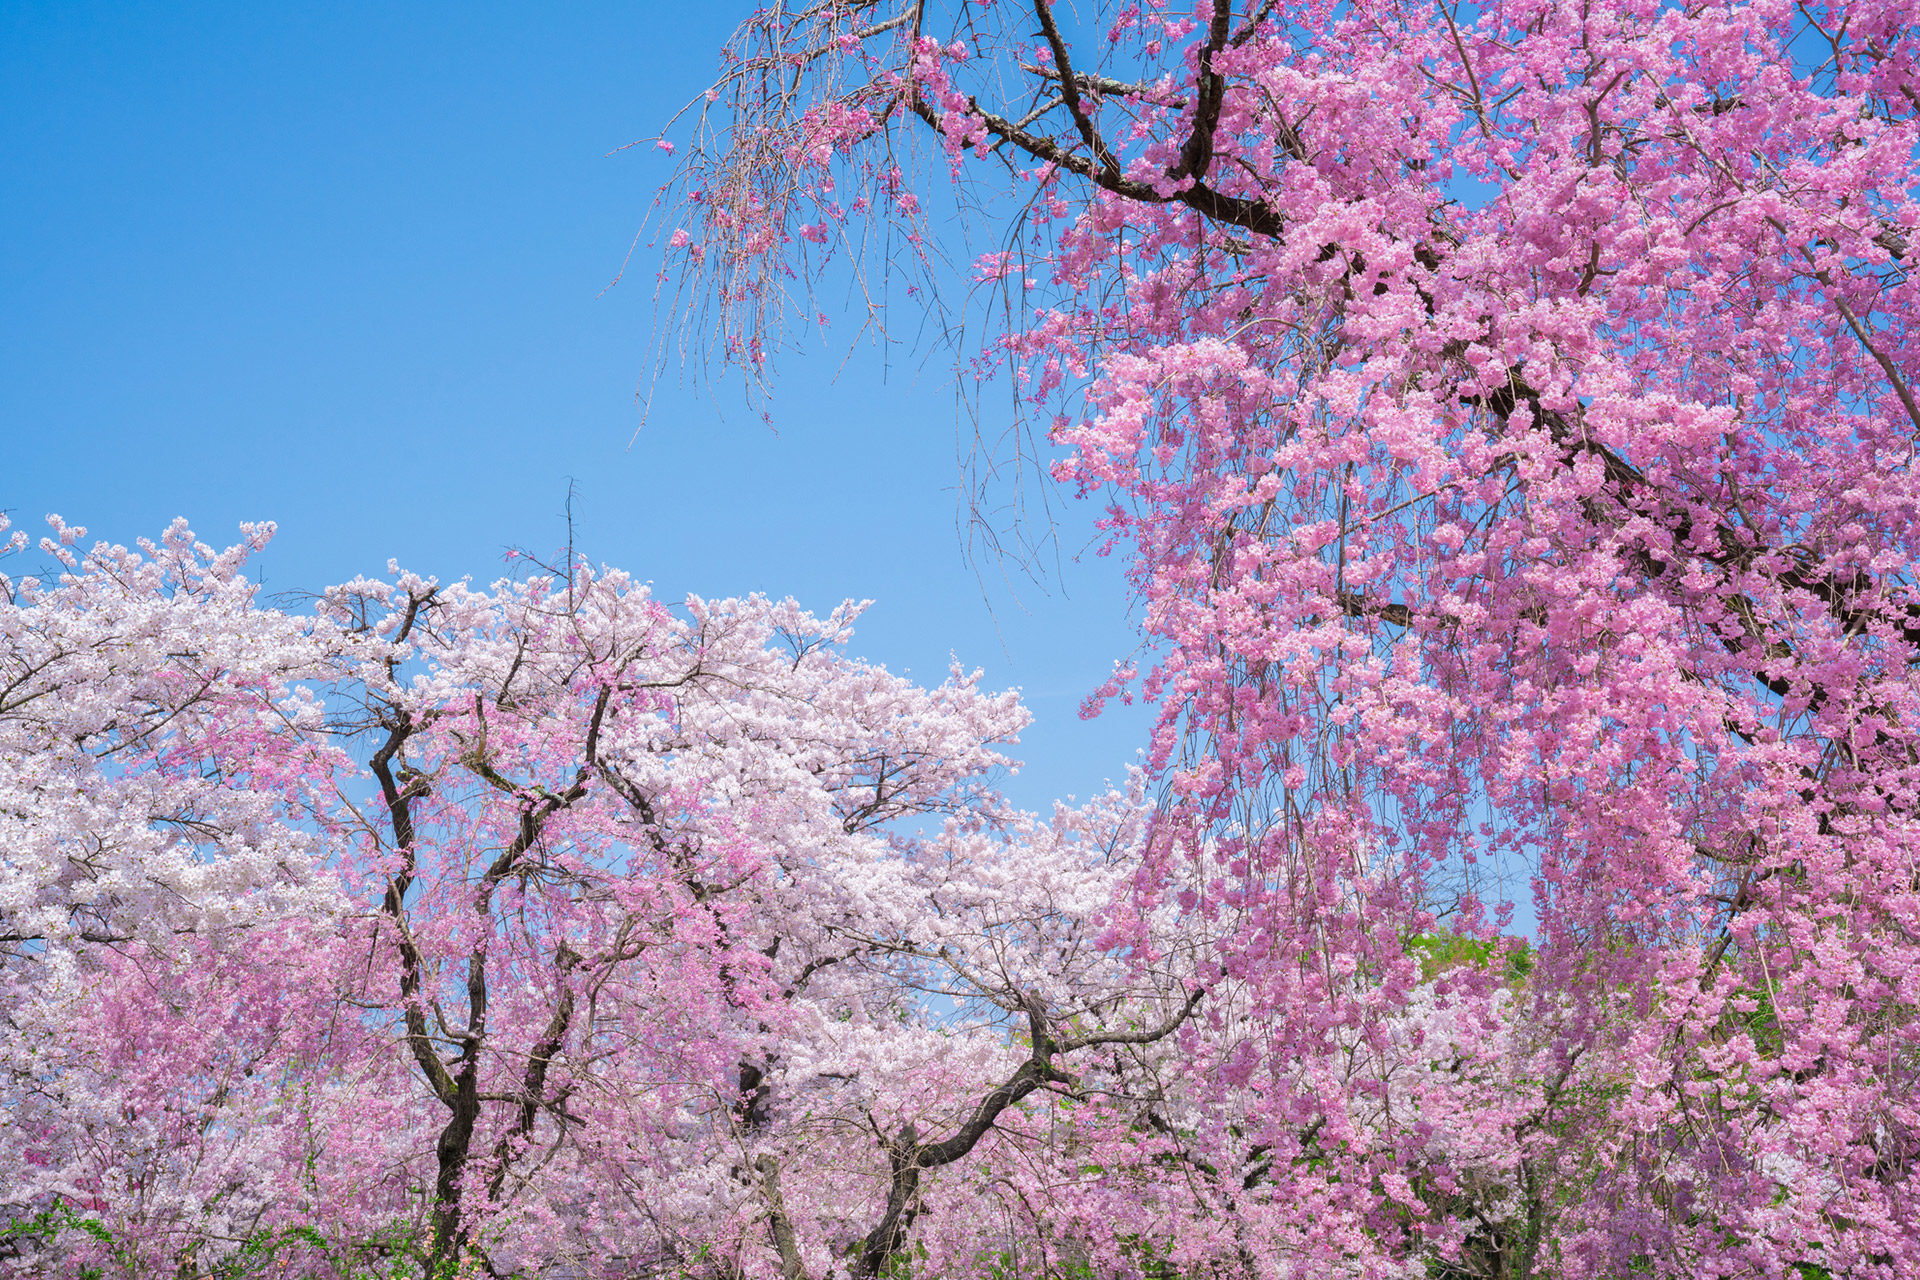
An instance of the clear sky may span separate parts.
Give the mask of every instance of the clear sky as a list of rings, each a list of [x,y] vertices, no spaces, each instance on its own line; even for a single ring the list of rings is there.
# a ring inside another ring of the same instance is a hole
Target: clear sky
[[[1137,708],[1081,723],[1077,704],[1135,644],[1115,561],[1069,557],[1041,584],[1009,589],[992,559],[968,564],[957,527],[956,386],[942,352],[882,360],[830,342],[784,364],[769,428],[739,399],[665,382],[642,429],[635,392],[649,378],[654,316],[648,269],[607,291],[666,171],[659,152],[621,146],[652,134],[709,80],[720,44],[745,9],[731,4],[42,4],[10,0],[0,11],[0,508],[31,531],[49,511],[124,543],[185,515],[205,542],[229,543],[242,520],[276,520],[281,533],[260,564],[269,590],[312,589],[399,561],[443,578],[496,576],[508,546],[548,552],[563,542],[570,485],[582,551],[652,579],[661,595],[788,594],[823,612],[848,596],[877,600],[854,640],[857,654],[935,681],[952,652],[998,687],[1021,685],[1037,718],[1009,792],[1028,807],[1095,790],[1133,759],[1147,725]],[[1069,554],[1090,543],[1092,511],[1069,505],[1060,518]]]

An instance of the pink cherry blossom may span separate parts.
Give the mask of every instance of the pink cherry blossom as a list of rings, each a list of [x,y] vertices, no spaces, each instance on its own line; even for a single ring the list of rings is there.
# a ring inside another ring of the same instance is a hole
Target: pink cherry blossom
[[[900,196],[960,184],[959,231],[885,267],[937,288],[954,253],[990,281],[1017,261],[1028,286],[974,314],[960,368],[1010,382],[1053,444],[1050,473],[1105,506],[1154,663],[1099,693],[1138,692],[1162,711],[1149,760],[1160,799],[1134,875],[1135,897],[1208,921],[1232,991],[1215,987],[1173,1077],[1231,1121],[1112,1114],[1104,1138],[1219,1197],[1184,1218],[1142,1185],[1104,1174],[1098,1211],[1056,1188],[1034,1198],[1033,1231],[1118,1274],[1164,1263],[1246,1275],[1881,1275],[1920,1271],[1915,999],[1920,963],[1920,601],[1915,598],[1920,352],[1914,279],[1920,47],[1907,7],[1889,3],[1429,7],[1145,3],[1095,15],[1032,0],[964,12],[850,3],[761,10],[729,49],[732,105],[682,171],[743,221],[708,220],[720,334],[771,342],[793,286],[775,229],[817,222],[850,189],[913,236],[929,231]],[[1446,935],[1496,952],[1516,912],[1531,936],[1527,974],[1502,982],[1492,959],[1426,976],[1407,940]],[[775,49],[811,51],[776,93],[758,69]],[[903,241],[848,228],[846,252]],[[1427,1054],[1442,1016],[1459,1057]]]

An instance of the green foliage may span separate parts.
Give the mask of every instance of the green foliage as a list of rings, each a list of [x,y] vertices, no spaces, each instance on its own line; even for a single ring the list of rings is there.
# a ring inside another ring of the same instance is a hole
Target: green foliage
[[[344,1280],[412,1280],[418,1266],[413,1232],[399,1228],[371,1240],[333,1243],[312,1226],[298,1225],[275,1231],[261,1231],[247,1238],[233,1254],[214,1264],[207,1274],[213,1280],[248,1280],[252,1277],[267,1275],[278,1256],[288,1249],[301,1246],[327,1257]]]
[[[56,1199],[51,1207],[31,1217],[9,1220],[0,1230],[0,1242],[33,1240],[48,1244],[64,1231],[78,1231],[113,1249],[115,1242],[112,1232],[97,1219],[82,1216],[64,1202]],[[105,1274],[104,1269],[96,1266],[82,1266],[76,1274],[76,1280],[102,1280]]]
[[[915,1280],[917,1267],[927,1259],[928,1252],[924,1244],[916,1240],[907,1249],[894,1253],[883,1265],[879,1274],[882,1280]]]
[[[1096,1274],[1090,1262],[1069,1257],[1049,1257],[1044,1267],[1036,1268],[1037,1260],[1031,1256],[1020,1256],[1010,1252],[1000,1252],[990,1259],[985,1273],[989,1280],[1032,1280],[1037,1276],[1043,1276],[1050,1280],[1096,1280]]]
[[[1506,982],[1517,984],[1524,982],[1533,969],[1533,958],[1526,942],[1520,939],[1480,939],[1441,931],[1411,936],[1405,943],[1406,953],[1418,959],[1423,979],[1429,980],[1448,970],[1461,967],[1487,969],[1503,957],[1502,972]]]
[[[348,1242],[331,1242],[312,1226],[298,1225],[276,1230],[264,1230],[250,1235],[230,1254],[210,1264],[202,1274],[209,1280],[241,1280],[290,1274],[284,1267],[275,1268],[276,1259],[289,1248],[303,1246],[327,1257],[334,1272],[344,1280],[414,1280],[418,1271],[419,1244],[411,1228],[397,1228],[370,1239]],[[49,1249],[63,1232],[79,1231],[107,1248],[120,1266],[132,1272],[135,1260],[103,1221],[82,1215],[58,1199],[51,1207],[29,1217],[13,1219],[0,1226],[0,1242],[33,1241]],[[107,1280],[107,1268],[84,1264],[72,1273],[75,1280]]]
[[[1780,1025],[1778,1013],[1768,992],[1764,988],[1741,989],[1734,993],[1734,1000],[1740,1002],[1751,1001],[1755,1006],[1750,1012],[1741,1012],[1730,1005],[1722,1023],[1729,1032],[1744,1030],[1751,1038],[1757,1052],[1764,1058],[1776,1058],[1785,1047],[1785,1037]]]

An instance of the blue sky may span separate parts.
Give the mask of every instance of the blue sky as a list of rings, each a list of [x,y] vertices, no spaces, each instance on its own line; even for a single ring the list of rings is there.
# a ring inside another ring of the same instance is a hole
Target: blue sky
[[[607,291],[666,171],[659,152],[619,147],[652,134],[706,83],[739,10],[729,5],[51,5],[0,5],[0,509],[31,530],[50,511],[125,543],[185,514],[205,541],[225,544],[242,520],[277,520],[281,534],[260,564],[269,590],[310,589],[399,561],[442,578],[495,576],[510,545],[546,552],[563,542],[570,485],[581,550],[654,580],[662,595],[790,594],[822,612],[848,596],[877,600],[854,641],[858,654],[932,681],[953,652],[999,687],[1022,685],[1036,715],[1012,796],[1032,807],[1117,777],[1146,737],[1137,708],[1081,723],[1076,705],[1135,644],[1115,561],[1068,557],[1039,585],[1008,586],[994,560],[967,563],[957,525],[956,388],[944,353],[848,354],[833,334],[783,364],[768,426],[740,398],[664,381],[642,428],[635,393],[650,375],[654,315],[648,270]],[[1091,541],[1091,510],[1055,508],[1070,554]]]

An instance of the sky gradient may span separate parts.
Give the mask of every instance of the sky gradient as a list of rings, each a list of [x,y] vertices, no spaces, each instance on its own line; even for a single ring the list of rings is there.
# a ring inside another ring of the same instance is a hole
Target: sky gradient
[[[964,551],[958,523],[957,407],[950,357],[939,350],[849,353],[836,332],[784,362],[767,424],[737,394],[706,394],[669,372],[642,427],[635,394],[649,381],[655,337],[650,259],[609,291],[669,163],[652,148],[618,149],[654,133],[710,80],[719,47],[741,13],[729,6],[12,5],[0,9],[0,506],[30,532],[49,511],[124,543],[186,515],[204,541],[226,545],[242,520],[276,520],[281,532],[260,563],[268,590],[309,590],[399,562],[442,579],[497,576],[509,546],[547,553],[564,542],[570,492],[580,550],[653,580],[661,595],[789,594],[822,613],[846,597],[875,599],[853,642],[856,654],[934,682],[953,653],[997,687],[1021,686],[1037,719],[1008,792],[1028,808],[1096,790],[1134,758],[1147,724],[1137,707],[1082,723],[1076,706],[1135,645],[1116,562],[1074,553],[1092,542],[1092,510],[1055,506],[1066,555],[1037,586]]]

